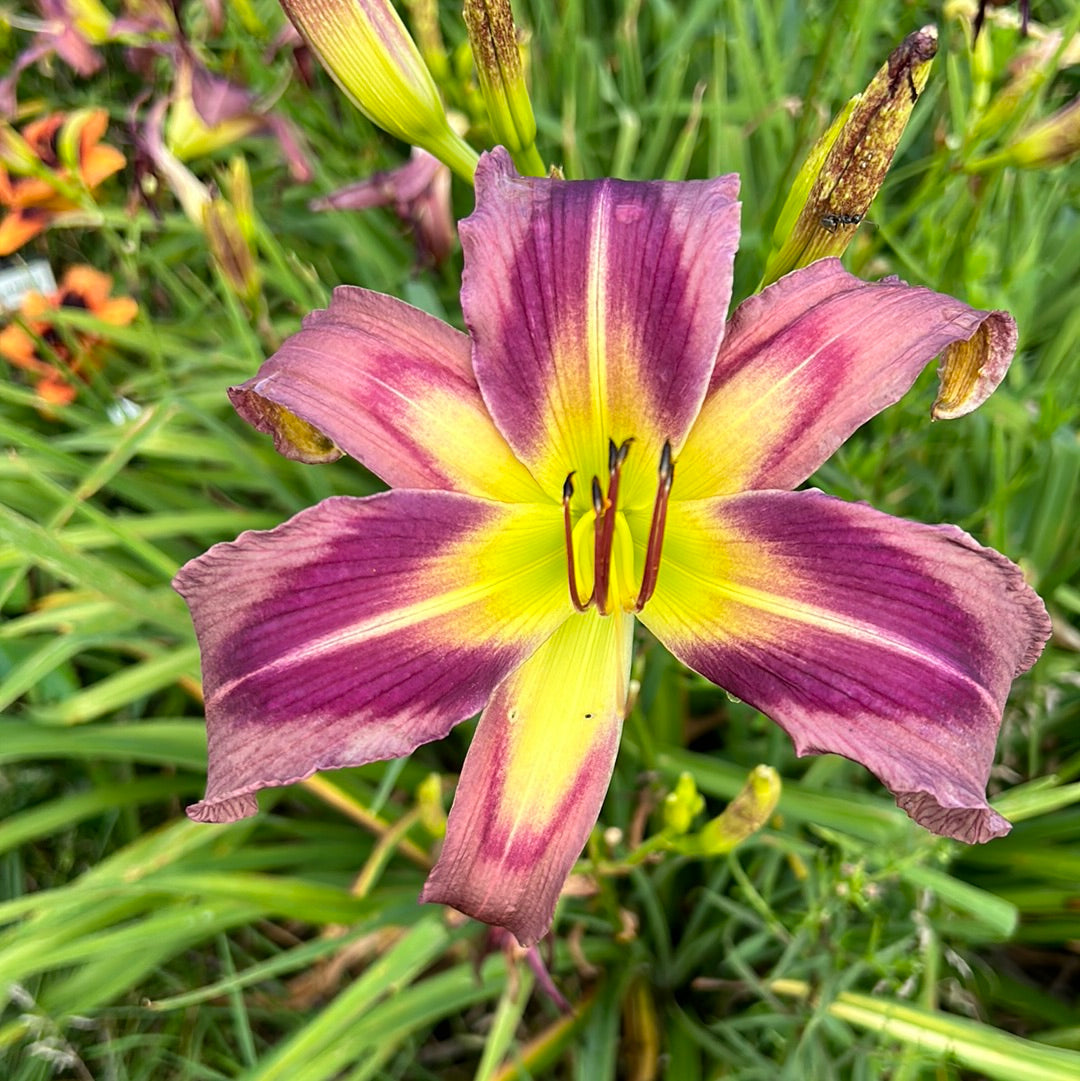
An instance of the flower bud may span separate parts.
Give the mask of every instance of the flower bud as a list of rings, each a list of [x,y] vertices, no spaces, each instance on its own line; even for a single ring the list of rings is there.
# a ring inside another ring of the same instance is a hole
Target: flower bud
[[[416,789],[417,806],[421,824],[432,837],[441,838],[445,836],[446,831],[447,815],[443,804],[441,780],[438,773],[429,773]]]
[[[451,128],[431,74],[389,0],[281,0],[286,13],[341,88],[364,114],[394,137],[426,149],[471,183],[478,154]]]
[[[1015,140],[1005,148],[1005,156],[1008,164],[1024,168],[1045,168],[1067,163],[1080,156],[1080,96],[1050,116],[1021,131]]]
[[[508,149],[519,171],[524,175],[543,176],[546,171],[535,146],[536,124],[524,76],[516,29],[508,0],[465,0],[463,12],[473,56],[476,73],[495,140]]]
[[[792,188],[774,231],[774,244],[761,285],[767,285],[792,270],[827,256],[842,255],[882,184],[914,106],[927,82],[931,63],[937,51],[937,31],[929,25],[905,38],[890,56],[863,93],[852,99],[811,151]]]
[[[781,781],[778,773],[771,767],[760,765],[752,770],[744,787],[725,809],[721,815],[707,823],[696,838],[700,853],[704,855],[719,855],[727,853],[763,827],[774,812],[781,794]]]
[[[211,253],[224,278],[233,292],[250,306],[257,300],[261,286],[261,278],[251,245],[245,236],[236,212],[231,202],[217,195],[204,206],[202,223]]]
[[[665,829],[679,835],[687,833],[694,819],[704,808],[704,798],[698,793],[693,776],[688,772],[682,772],[673,791],[666,796],[663,806],[663,818]]]

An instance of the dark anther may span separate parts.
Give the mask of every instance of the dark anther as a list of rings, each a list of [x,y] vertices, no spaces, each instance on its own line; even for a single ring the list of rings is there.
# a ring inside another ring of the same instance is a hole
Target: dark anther
[[[593,509],[598,519],[602,516],[604,509],[603,493],[598,478],[594,476],[592,480],[592,487],[591,492]]]
[[[631,438],[624,441],[620,446],[616,447],[615,442],[609,438],[609,445],[608,464],[609,474],[613,474],[620,469],[626,460],[633,439]]]

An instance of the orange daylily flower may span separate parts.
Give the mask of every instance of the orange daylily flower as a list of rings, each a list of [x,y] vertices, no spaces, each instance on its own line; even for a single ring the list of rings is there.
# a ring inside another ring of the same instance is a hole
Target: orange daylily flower
[[[60,334],[50,318],[50,313],[61,308],[79,308],[87,311],[103,322],[118,326],[130,325],[138,310],[137,302],[129,296],[111,297],[112,277],[87,266],[75,266],[66,271],[56,292],[47,296],[37,292],[27,293],[19,307],[24,325],[12,323],[0,330],[0,356],[14,366],[31,373],[36,379],[36,391],[43,402],[51,406],[69,404],[78,393],[71,377],[84,375],[90,368],[100,362],[102,340],[91,332],[73,330],[65,337]],[[59,367],[39,351],[39,341],[44,341],[64,366]]]
[[[124,166],[127,160],[116,147],[100,142],[108,125],[108,114],[102,108],[74,114],[54,113],[30,122],[21,132],[21,138],[9,129],[7,143],[21,155],[29,154],[39,163],[38,176],[12,172],[0,159],[0,204],[10,211],[0,224],[0,255],[10,255],[47,228],[51,220],[61,212],[78,208],[78,204],[64,193],[64,188],[76,183],[91,191]],[[78,125],[72,133],[77,140],[77,176],[61,159],[58,150],[65,126]],[[53,175],[40,176],[42,170]]]

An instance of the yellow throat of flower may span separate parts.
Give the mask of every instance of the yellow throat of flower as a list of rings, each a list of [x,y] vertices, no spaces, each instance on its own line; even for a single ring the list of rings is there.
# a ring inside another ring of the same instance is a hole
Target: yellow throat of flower
[[[633,535],[618,499],[622,468],[630,449],[631,439],[618,446],[609,440],[608,481],[606,492],[597,476],[592,479],[592,507],[573,522],[570,502],[574,491],[573,472],[567,476],[563,489],[564,522],[569,592],[574,607],[582,613],[594,605],[602,616],[618,610],[635,613],[643,608],[655,589],[659,569],[667,507],[674,475],[670,443],[665,442],[658,471],[658,487],[649,530],[641,582],[636,579]]]

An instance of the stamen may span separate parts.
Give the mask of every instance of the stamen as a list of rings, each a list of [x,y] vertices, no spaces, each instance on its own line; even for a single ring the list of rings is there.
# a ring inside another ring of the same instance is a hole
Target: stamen
[[[665,440],[658,471],[659,483],[650,526],[642,582],[634,610],[641,611],[654,592],[658,578],[669,497],[673,481],[674,471],[670,442]]]
[[[575,609],[579,612],[585,612],[591,604],[593,593],[582,603],[577,582],[576,564],[572,536],[572,527],[570,509],[570,503],[574,490],[572,478],[575,473],[571,472],[567,477],[564,483],[562,497],[564,516],[564,527],[570,598]]]

